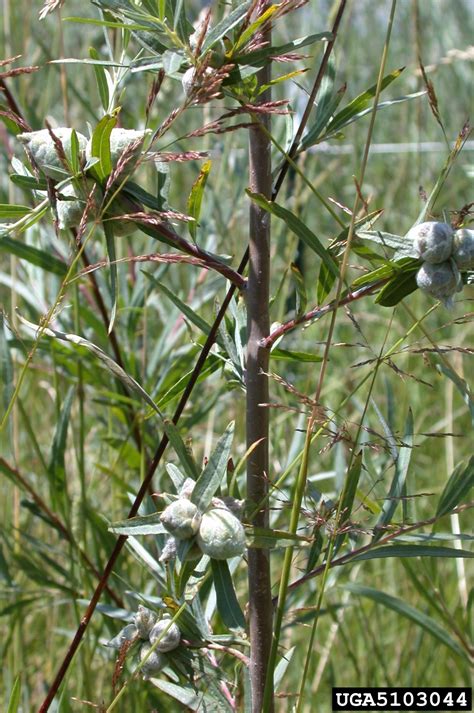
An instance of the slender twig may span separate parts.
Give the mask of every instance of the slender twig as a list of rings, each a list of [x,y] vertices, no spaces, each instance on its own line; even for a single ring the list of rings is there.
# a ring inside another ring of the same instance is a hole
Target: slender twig
[[[347,305],[371,294],[376,291],[390,279],[389,277],[362,287],[354,292],[350,292],[347,296],[336,301],[336,299],[321,307],[316,307],[302,315],[291,320],[281,325],[277,328],[268,336],[261,340],[260,345],[265,348],[271,348],[277,340],[296,328],[303,324],[317,320],[329,313],[333,312],[342,306]]]
[[[63,537],[76,547],[78,552],[93,574],[99,579],[101,575],[86,553],[75,541],[72,535],[64,524],[30,485],[25,477],[15,468],[8,463],[4,458],[0,457],[0,466],[9,472],[14,478],[31,497],[34,502],[50,521],[53,526],[60,532]],[[120,597],[108,586],[106,589],[109,595],[119,607],[123,607],[124,605]]]

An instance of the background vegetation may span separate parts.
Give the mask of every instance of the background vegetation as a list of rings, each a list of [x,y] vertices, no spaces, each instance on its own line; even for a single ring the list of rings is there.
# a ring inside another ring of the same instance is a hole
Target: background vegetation
[[[39,342],[0,438],[2,519],[0,531],[0,708],[5,711],[16,676],[21,672],[21,702],[24,712],[38,708],[79,622],[96,580],[79,552],[80,548],[100,572],[116,540],[107,525],[125,517],[162,431],[146,405],[127,394],[91,352],[45,336]],[[375,305],[373,295],[339,310],[320,402],[332,421],[313,442],[300,533],[315,540],[293,559],[291,582],[320,563],[317,533],[330,534],[334,506],[342,490],[351,450],[363,450],[363,465],[344,551],[365,545],[392,483],[395,457],[411,455],[402,499],[393,521],[417,522],[434,517],[443,488],[456,467],[465,468],[472,451],[472,405],[467,385],[472,378],[472,287],[465,287],[450,312],[417,290],[394,309]],[[328,570],[314,648],[307,650],[322,578],[312,578],[289,593],[281,642],[292,657],[278,685],[278,710],[290,710],[299,688],[302,666],[308,661],[307,711],[317,694],[319,711],[329,711],[332,685],[469,686],[472,646],[472,587],[468,565],[472,513],[467,510],[400,537],[400,544],[439,547],[439,557],[408,557],[408,550]],[[377,116],[363,192],[369,211],[384,210],[375,227],[402,237],[413,224],[446,164],[449,143],[453,144],[473,109],[472,5],[469,0],[399,0],[385,71],[406,68],[384,93],[381,101],[424,91],[417,52],[436,91],[440,122],[435,119],[427,95],[385,107]],[[119,290],[115,332],[125,368],[147,391],[166,415],[172,414],[204,339],[195,315],[210,324],[226,289],[223,277],[192,266],[126,263],[118,264]],[[104,114],[88,49],[121,59],[120,31],[64,20],[69,17],[100,18],[96,5],[72,0],[39,22],[40,1],[2,0],[1,58],[22,55],[19,65],[39,65],[39,72],[4,79],[26,119],[35,131],[48,119],[53,126],[69,125],[86,134]],[[204,194],[198,237],[199,245],[238,264],[247,240],[248,186],[247,131],[179,139],[216,116],[214,104],[188,109],[167,133],[160,151],[209,151],[212,165]],[[271,359],[271,482],[279,485],[271,497],[271,527],[287,530],[307,414],[316,386],[329,323],[328,317],[286,336],[278,347],[300,353],[299,359]],[[112,701],[116,652],[105,646],[144,597],[156,604],[161,591],[138,545],[128,543],[108,583],[127,611],[105,595],[71,668],[57,711],[88,710],[84,701],[107,706]],[[327,245],[350,223],[345,206],[352,206],[369,116],[346,127],[338,139],[313,147],[300,157],[299,172],[291,172],[278,198]],[[225,327],[236,352],[216,350],[181,419],[180,434],[190,441],[198,464],[208,457],[230,420],[237,423],[231,457],[236,465],[246,452],[241,349],[245,320],[243,299],[236,298],[229,309]],[[5,414],[36,337],[20,324],[20,316],[37,325],[56,301],[62,275],[13,253],[5,239],[0,237],[1,397]],[[348,4],[330,67],[336,88],[347,85],[341,108],[376,82],[391,3],[361,0]],[[319,259],[275,217],[272,241],[271,321],[283,323],[293,315],[298,294],[289,267],[295,260],[303,277],[308,307],[318,304]],[[116,358],[86,275],[71,283],[55,311],[53,328],[83,336]],[[274,99],[289,98],[293,115],[273,117],[272,134],[284,146],[303,109],[323,52],[322,42],[302,49],[305,59],[274,67],[274,76],[302,67],[309,71],[274,88]],[[169,206],[183,213],[203,160],[156,166],[149,160],[138,171],[140,185],[156,194],[158,180],[169,189]],[[472,196],[472,143],[469,139],[446,179],[430,217],[453,221]],[[310,2],[275,25],[273,42],[280,45],[304,34],[324,32],[331,27],[332,2]],[[152,70],[122,74],[120,125],[143,129],[150,86],[156,75]],[[0,204],[25,204],[32,198],[10,180],[12,157],[25,158],[8,120],[0,125]],[[153,685],[131,676],[133,661],[123,675],[130,680],[116,710],[182,709]],[[16,238],[67,264],[75,252],[72,238],[56,234],[48,215]],[[166,78],[149,116],[153,130],[184,100],[180,80]],[[138,231],[116,242],[117,258],[148,254],[157,248],[154,240]],[[164,462],[178,463],[171,449],[154,477],[153,492],[174,491]],[[246,679],[232,655],[218,660],[231,685]],[[107,259],[104,237],[99,231],[87,246],[91,264]],[[108,268],[93,273],[109,314],[112,307]],[[246,568],[241,563],[232,575],[242,608],[246,605]],[[353,252],[349,278],[360,276],[370,265]],[[284,549],[271,555],[276,596]],[[159,555],[159,540],[138,538],[153,559]],[[202,5],[185,2],[188,19],[195,21]],[[215,3],[213,24],[227,12],[225,4]],[[214,633],[228,632],[217,614],[213,614]],[[316,197],[314,188],[332,203],[332,215]],[[132,38],[124,56],[133,57],[140,48]],[[206,591],[202,603],[213,613],[212,594]],[[466,550],[465,557],[454,558],[446,547]],[[136,427],[130,427],[130,410],[139,414]],[[243,493],[244,469],[238,470],[237,483]],[[74,63],[49,63],[59,58],[74,58]],[[156,508],[149,497],[143,512]],[[275,147],[274,166],[282,159]]]

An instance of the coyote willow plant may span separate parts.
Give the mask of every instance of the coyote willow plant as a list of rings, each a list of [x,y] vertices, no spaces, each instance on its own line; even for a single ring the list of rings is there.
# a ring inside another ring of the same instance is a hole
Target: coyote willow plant
[[[0,248],[11,256],[11,276],[1,272],[1,290],[11,289],[11,314],[1,313],[0,336],[2,472],[13,486],[11,513],[0,542],[0,572],[9,623],[2,651],[7,660],[8,708],[72,710],[72,699],[105,710],[175,710],[218,711],[329,710],[328,685],[360,685],[367,669],[367,685],[431,685],[466,681],[472,647],[467,634],[468,588],[464,560],[472,555],[462,531],[474,469],[463,439],[453,439],[469,429],[474,409],[462,362],[472,350],[462,345],[468,316],[461,313],[474,281],[473,242],[466,182],[452,170],[469,134],[469,125],[444,126],[435,91],[419,56],[418,71],[392,68],[389,52],[397,2],[384,4],[370,44],[376,54],[360,68],[365,91],[345,71],[344,31],[349,38],[365,20],[356,3],[336,2],[328,19],[307,0],[219,2],[198,12],[194,3],[147,0],[92,0],[75,13],[73,0],[46,1],[39,26],[60,37],[61,56],[9,68],[20,58],[6,51],[0,76],[1,105],[10,176],[1,181]],[[410,200],[390,200],[386,164],[376,180],[370,153],[381,120],[398,135],[401,111],[412,112],[433,112],[434,128],[451,138],[430,193],[418,189],[419,175],[398,182]],[[444,646],[449,666],[403,667],[402,631],[409,657],[427,661],[433,637]],[[44,107],[34,80],[59,77],[57,103]],[[412,92],[385,98],[406,76]],[[357,159],[346,169],[348,140]],[[385,660],[385,649],[397,651],[395,663]],[[334,162],[321,159],[325,150],[334,151]]]

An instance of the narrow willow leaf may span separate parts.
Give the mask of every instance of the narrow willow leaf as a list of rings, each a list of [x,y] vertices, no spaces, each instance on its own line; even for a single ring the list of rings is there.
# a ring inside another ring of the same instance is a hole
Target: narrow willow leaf
[[[189,222],[188,225],[189,232],[193,240],[196,240],[197,229],[199,222],[203,197],[205,188],[212,165],[212,161],[206,161],[201,168],[199,175],[192,187],[187,203],[187,213],[196,220],[193,222]]]
[[[328,268],[327,269],[338,278],[339,272],[330,254],[311,230],[296,216],[293,213],[277,203],[270,201],[263,195],[246,190],[249,197],[260,207],[284,221],[290,230],[294,233],[312,250],[317,254]]]
[[[108,221],[103,221],[103,227],[106,239],[107,256],[109,261],[111,285],[112,305],[109,321],[108,330],[108,335],[112,332],[116,318],[118,297],[118,268],[116,260],[115,243],[115,238],[113,228]]]
[[[47,183],[45,179],[37,179],[33,177],[14,173],[9,176],[10,180],[16,185],[20,187],[28,190],[45,191],[47,190]]]
[[[451,475],[439,499],[436,515],[440,517],[449,513],[465,498],[472,487],[474,487],[474,456],[471,456],[467,466],[463,463],[458,464]]]
[[[294,361],[304,363],[317,363],[323,361],[323,357],[311,353],[295,351],[291,351],[279,348],[273,348],[270,354],[270,358],[280,360]]]
[[[326,264],[323,262],[321,262],[318,278],[317,289],[317,301],[318,305],[322,305],[326,298],[330,292],[336,280],[336,277],[333,271],[330,271]]]
[[[231,422],[222,436],[219,440],[205,468],[199,477],[197,481],[190,499],[203,513],[207,508],[225,476],[234,434],[234,422]]]
[[[404,250],[408,250],[409,247],[413,248],[411,241],[407,241],[404,237],[382,231],[361,230],[357,232],[358,237],[362,239],[372,241],[382,245],[385,247],[392,248],[400,251]]]
[[[307,304],[307,295],[303,275],[295,263],[291,263],[290,268],[291,274],[296,291],[296,318],[301,317],[305,313]]]
[[[246,14],[251,4],[249,0],[238,3],[237,7],[212,28],[210,30],[206,36],[201,52],[201,57],[210,49],[220,40],[239,24]]]
[[[287,651],[285,653],[277,665],[275,669],[273,679],[273,683],[275,690],[278,690],[279,684],[283,681],[288,667],[290,663],[294,653],[296,649],[296,646],[294,646]]]
[[[79,141],[77,136],[77,132],[73,129],[71,132],[70,147],[70,154],[69,158],[72,174],[75,175],[79,173],[80,169],[80,150]]]
[[[246,536],[248,536],[248,546],[251,548],[269,548],[294,547],[302,546],[306,547],[311,544],[311,539],[307,537],[291,533],[286,531],[267,528],[251,527],[253,528],[246,528]]]
[[[362,466],[362,450],[354,458],[350,469],[347,475],[343,491],[340,511],[341,515],[338,527],[343,528],[350,518],[360,478]],[[337,535],[334,546],[334,553],[336,553],[340,548],[347,536],[347,533],[342,533]]]
[[[117,122],[117,110],[112,114],[106,114],[99,122],[93,132],[91,143],[91,156],[99,159],[98,163],[94,165],[92,171],[96,173],[100,181],[110,174],[112,168],[112,164],[110,144],[110,135]]]
[[[394,611],[413,622],[425,630],[434,638],[446,646],[453,652],[464,659],[466,659],[466,653],[452,636],[432,618],[396,597],[372,588],[357,584],[346,584],[344,588],[359,596],[363,596]]]
[[[109,93],[108,84],[106,76],[106,71],[103,66],[96,64],[94,67],[94,71],[98,88],[99,94],[104,111],[107,112],[109,105]],[[89,56],[96,61],[100,59],[98,52],[94,47],[89,47]]]
[[[1,396],[0,403],[6,411],[14,391],[14,379],[13,362],[7,337],[7,327],[4,315],[0,310],[0,394]]]
[[[166,680],[157,678],[150,678],[149,682],[169,696],[179,702],[182,707],[182,710],[188,709],[192,711],[203,711],[208,709],[205,703],[204,703],[202,694],[199,694],[189,686],[181,686]]]
[[[157,211],[163,211],[163,201],[161,201],[138,185],[131,181],[128,180],[122,191],[125,195],[137,200],[145,206]]]
[[[187,476],[194,480],[198,478],[200,472],[198,467],[188,448],[186,446],[182,438],[176,425],[169,419],[163,419],[163,426],[166,434]]]
[[[403,492],[411,456],[413,444],[413,415],[410,408],[408,414],[405,424],[405,429],[403,437],[403,444],[400,448],[395,466],[395,471],[388,495],[384,502],[383,508],[375,529],[374,539],[379,539],[382,533],[378,530],[390,524]]]
[[[75,24],[89,24],[103,27],[107,27],[119,29],[134,30],[146,30],[148,29],[146,25],[136,24],[102,20],[94,18],[86,18],[77,16],[64,17],[62,22],[72,22]]]
[[[143,274],[151,281],[153,285],[157,288],[171,300],[180,311],[184,317],[197,327],[207,336],[211,328],[211,326],[190,307],[177,297],[177,295],[160,282],[151,274],[144,270],[142,270]]]
[[[474,558],[474,552],[455,548],[429,545],[394,544],[374,548],[374,549],[355,556],[351,560],[351,562],[357,561],[386,558],[425,557],[462,558]]]
[[[130,536],[166,534],[168,533],[161,523],[159,513],[152,513],[154,514],[143,516],[139,516],[124,520],[112,523],[107,529],[115,534]]]
[[[75,395],[75,387],[71,386],[68,391],[64,400],[56,427],[53,439],[50,461],[48,468],[50,481],[51,499],[53,503],[64,505],[63,499],[66,494],[66,480],[65,457],[67,435],[69,424],[73,400]]]
[[[240,48],[244,46],[253,36],[256,33],[263,23],[268,22],[278,9],[278,5],[275,4],[267,6],[265,10],[258,15],[256,20],[249,25],[240,35],[236,43],[233,48],[233,54]]]
[[[304,36],[280,46],[267,46],[257,50],[239,55],[232,55],[232,63],[256,67],[263,66],[269,57],[277,57],[284,54],[296,52],[303,47],[321,41],[330,41],[333,36],[329,31],[315,34]]]
[[[32,208],[27,206],[20,205],[4,204],[0,204],[0,220],[12,219],[17,220],[31,212]]]
[[[377,112],[379,112],[394,105],[420,98],[426,94],[426,90],[424,90],[413,93],[377,103]],[[351,124],[372,113],[373,109],[371,106],[353,115],[343,126],[346,127]],[[332,124],[329,124],[327,133],[324,134],[320,139],[321,141],[340,136],[340,130],[333,133],[332,128]]]
[[[377,84],[375,84],[359,95],[338,113],[334,117],[327,127],[326,135],[333,134],[337,132],[349,123],[354,120],[356,116],[366,109],[375,96],[377,89]],[[380,87],[380,92],[385,89],[395,80],[400,76],[405,68],[400,68],[385,76],[382,81]]]
[[[474,402],[472,396],[471,386],[453,370],[445,361],[441,360],[438,354],[430,354],[430,360],[435,363],[436,369],[443,374],[453,382],[469,410],[471,417],[471,422],[474,426]]]
[[[380,291],[375,300],[376,303],[386,307],[394,307],[403,299],[418,289],[416,279],[416,275],[419,269],[419,265],[412,267],[406,267],[404,271],[399,273],[390,280]]]
[[[237,598],[227,562],[226,560],[217,560],[211,559],[211,563],[213,579],[216,595],[217,609],[225,626],[231,629],[240,628],[245,629],[245,619]]]
[[[7,713],[17,713],[19,709],[21,697],[21,678],[19,673],[14,682],[10,696],[8,704]]]

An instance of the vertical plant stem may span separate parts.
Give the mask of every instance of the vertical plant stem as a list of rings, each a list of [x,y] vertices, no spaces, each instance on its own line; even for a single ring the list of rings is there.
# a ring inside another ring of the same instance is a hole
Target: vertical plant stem
[[[269,444],[269,421],[268,410],[260,405],[268,403],[268,371],[269,351],[260,346],[260,342],[269,332],[270,217],[269,213],[252,202],[249,217],[249,267],[247,293],[246,430],[248,450],[258,441],[258,446],[252,451],[247,462],[247,497],[250,503],[258,503],[265,499],[265,504],[257,510],[252,519],[252,524],[257,527],[268,527],[268,506],[265,498],[268,488]],[[250,671],[253,713],[261,713],[266,676],[271,677],[273,672],[266,669],[272,641],[272,619],[270,557],[269,549],[255,549],[248,550],[249,610],[249,624],[251,648]],[[249,130],[249,157],[250,189],[270,199],[272,190],[271,167],[271,143],[268,136],[270,122],[268,114],[262,116],[261,121],[266,131],[258,126]],[[259,84],[267,84],[270,80],[270,65],[266,65],[258,74]],[[262,101],[271,101],[270,90],[262,94]],[[270,36],[267,32],[263,39],[270,43]]]

